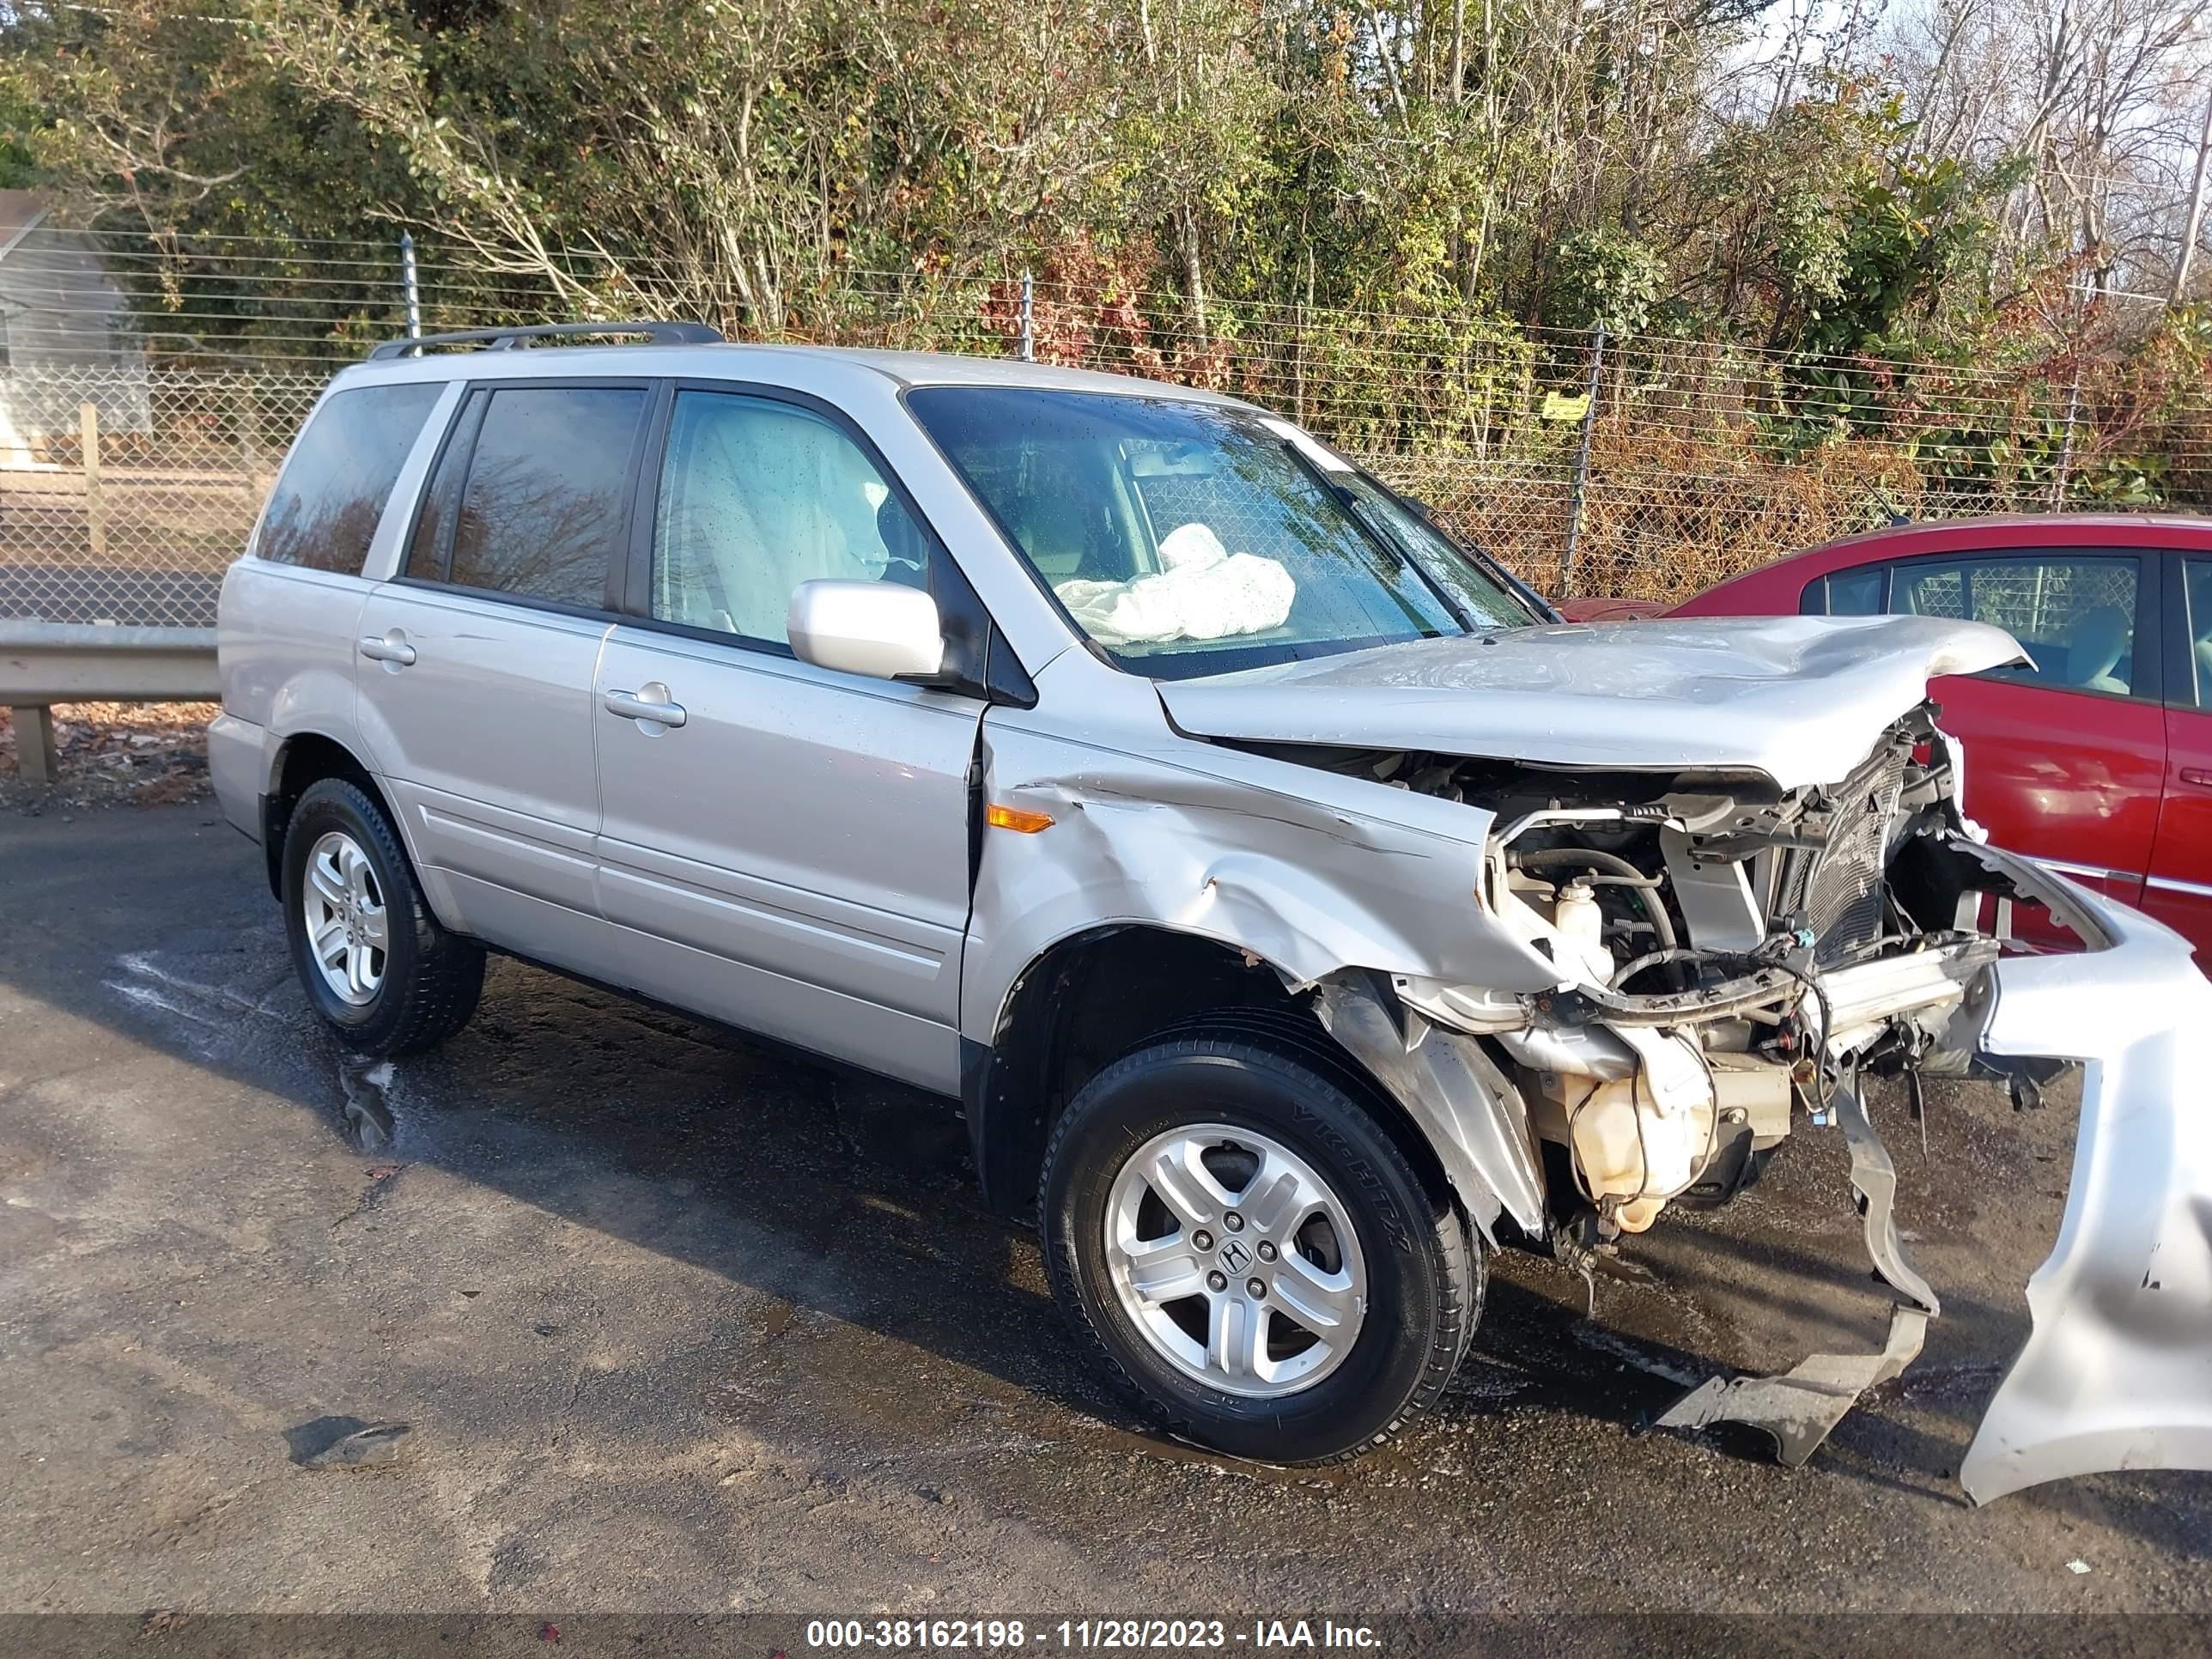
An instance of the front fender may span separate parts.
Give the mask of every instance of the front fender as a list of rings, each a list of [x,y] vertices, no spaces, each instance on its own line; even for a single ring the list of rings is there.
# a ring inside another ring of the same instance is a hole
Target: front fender
[[[1350,969],[1455,980],[1510,992],[1553,988],[1559,970],[1481,908],[1477,891],[1492,816],[1475,809],[1224,750],[1209,772],[1079,744],[994,719],[985,728],[984,780],[988,800],[1049,819],[1037,833],[985,830],[963,969],[962,1032],[973,1042],[994,1042],[1012,989],[1027,969],[1060,942],[1107,925],[1142,925],[1210,939],[1270,963],[1295,988]]]
[[[1492,816],[1477,809],[1227,750],[1209,750],[1207,771],[1140,755],[1100,750],[997,720],[986,724],[985,784],[988,799],[1050,820],[1035,834],[985,830],[963,973],[963,1035],[978,1052],[1000,1043],[1014,988],[1059,943],[1103,927],[1138,926],[1208,939],[1271,967],[1294,991],[1317,986],[1316,1011],[1338,1042],[1397,1102],[1431,1142],[1471,1220],[1492,1239],[1501,1212],[1533,1233],[1544,1228],[1540,1182],[1519,1095],[1474,1040],[1431,1026],[1415,1014],[1405,1028],[1368,981],[1375,975],[1472,982],[1509,993],[1556,986],[1559,970],[1483,908],[1477,892]]]

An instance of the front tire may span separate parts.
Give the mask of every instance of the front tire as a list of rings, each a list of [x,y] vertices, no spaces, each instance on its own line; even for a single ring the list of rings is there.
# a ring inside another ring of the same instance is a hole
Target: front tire
[[[481,946],[442,927],[429,910],[394,829],[381,807],[360,787],[342,779],[326,777],[303,791],[290,816],[282,847],[283,901],[294,965],[310,1003],[343,1045],[367,1055],[396,1057],[434,1047],[461,1029],[473,1014],[481,994],[485,960]]]
[[[1449,1202],[1430,1193],[1376,1116],[1363,1081],[1321,1044],[1227,1025],[1175,1034],[1115,1061],[1084,1086],[1056,1125],[1046,1157],[1038,1206],[1055,1297],[1148,1417],[1170,1433],[1237,1456],[1287,1465],[1335,1462],[1382,1444],[1444,1389],[1464,1352],[1480,1311],[1484,1280],[1480,1251]]]

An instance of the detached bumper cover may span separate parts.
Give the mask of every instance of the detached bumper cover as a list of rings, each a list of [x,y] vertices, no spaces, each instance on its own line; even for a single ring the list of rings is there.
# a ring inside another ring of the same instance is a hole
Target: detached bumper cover
[[[2105,1470],[2212,1468],[2212,984],[2195,967],[2188,945],[2167,928],[2016,856],[1983,848],[1975,855],[2045,902],[2086,938],[2108,940],[2107,948],[2062,956],[2006,958],[1995,971],[1994,999],[1979,1044],[1990,1055],[2063,1057],[2085,1063],[2075,1161],[2057,1242],[2027,1287],[2033,1332],[1993,1398],[1960,1470],[1961,1483],[1977,1504],[2047,1480]]]
[[[2041,1482],[2103,1470],[2212,1468],[2212,988],[2178,934],[2018,856],[1962,841],[1954,847],[2020,895],[2039,900],[2092,948],[2066,955],[2004,957],[1990,968],[1962,1012],[1978,1024],[1972,1045],[1992,1060],[2042,1058],[2081,1061],[2085,1070],[2075,1166],[2057,1244],[2027,1285],[2032,1334],[1993,1398],[1960,1469],[1961,1484],[1977,1504]],[[1658,1424],[1692,1430],[1725,1419],[1772,1433],[1786,1464],[1802,1463],[1870,1385],[1897,1375],[1918,1352],[1926,1322],[1939,1311],[1934,1291],[1903,1261],[1893,1218],[1893,1169],[1855,1095],[1840,1090],[1836,1097],[1849,1142],[1869,1256],[1896,1300],[1889,1342],[1877,1355],[1816,1355],[1778,1377],[1715,1377],[1677,1402]]]

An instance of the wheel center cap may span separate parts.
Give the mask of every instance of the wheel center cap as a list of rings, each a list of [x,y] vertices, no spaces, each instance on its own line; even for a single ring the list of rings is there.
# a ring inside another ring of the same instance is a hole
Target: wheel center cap
[[[1231,1273],[1242,1273],[1253,1260],[1251,1251],[1242,1241],[1232,1237],[1225,1242],[1218,1251],[1218,1259],[1225,1269]]]

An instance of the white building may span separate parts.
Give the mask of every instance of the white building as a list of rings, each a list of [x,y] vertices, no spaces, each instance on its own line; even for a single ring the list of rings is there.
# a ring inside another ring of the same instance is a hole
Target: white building
[[[151,426],[143,349],[129,328],[128,300],[106,271],[95,238],[56,222],[50,201],[32,191],[0,190],[0,465],[27,465],[54,439],[75,436],[82,401],[95,403],[104,432],[145,433]]]

